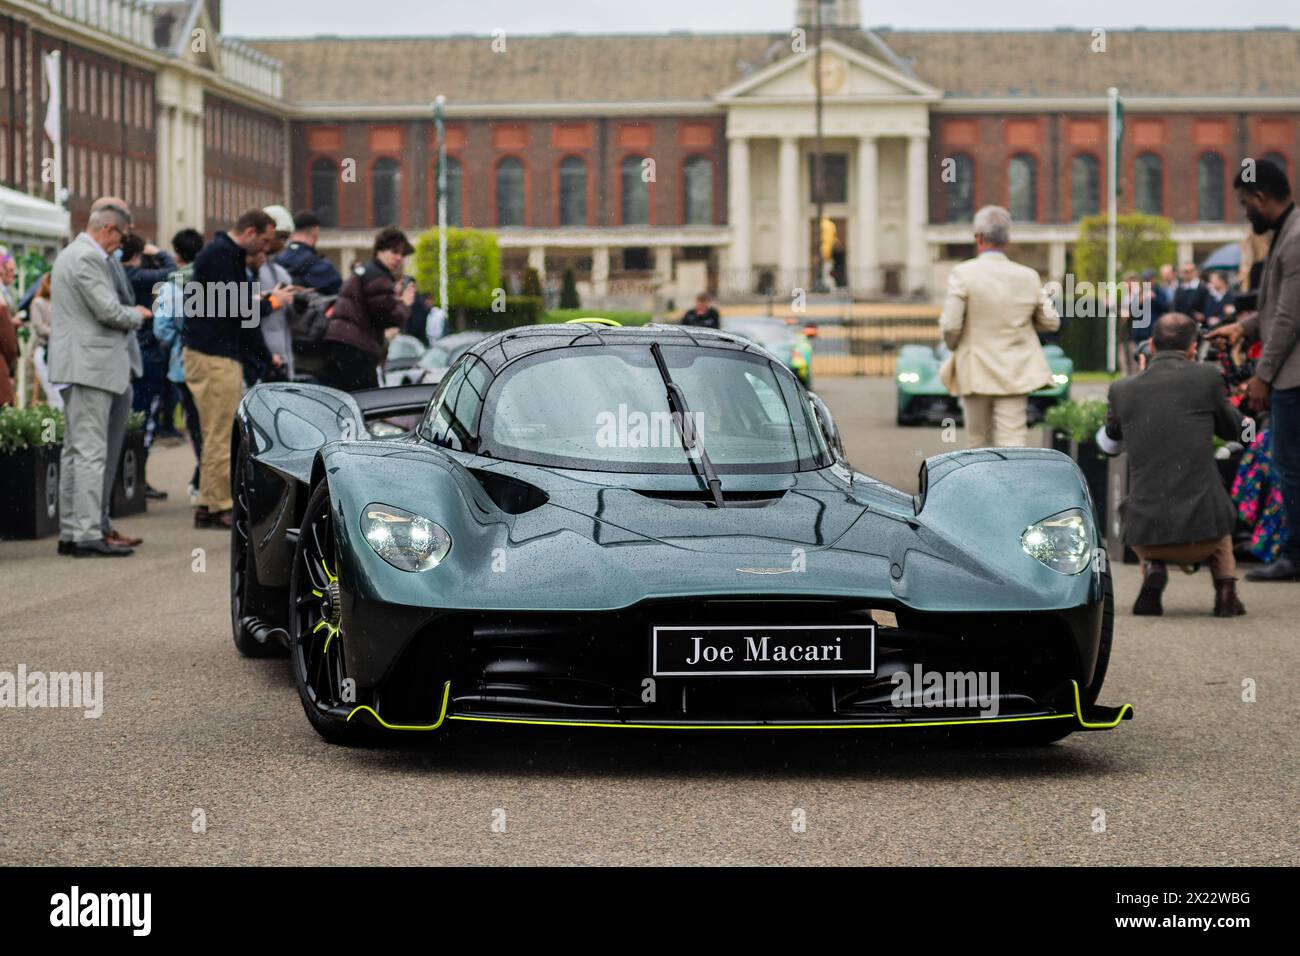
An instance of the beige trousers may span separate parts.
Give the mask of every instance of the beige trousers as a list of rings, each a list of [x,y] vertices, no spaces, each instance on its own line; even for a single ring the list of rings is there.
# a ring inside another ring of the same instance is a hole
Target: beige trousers
[[[1189,565],[1204,561],[1208,564],[1215,579],[1236,577],[1236,565],[1231,534],[1220,538],[1177,544],[1150,546],[1132,546],[1133,551],[1143,560],[1172,562],[1181,565]]]
[[[231,436],[234,418],[243,392],[243,377],[241,364],[235,360],[194,351],[186,348],[183,353],[186,383],[191,392],[198,411],[203,441],[200,469],[199,505],[214,513],[232,508],[230,466]]]
[[[1019,447],[1028,445],[1027,395],[1002,396],[970,394],[962,398],[968,447]]]

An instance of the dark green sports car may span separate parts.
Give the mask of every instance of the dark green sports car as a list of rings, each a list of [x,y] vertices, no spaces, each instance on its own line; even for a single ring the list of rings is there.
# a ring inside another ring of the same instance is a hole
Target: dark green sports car
[[[459,721],[614,728],[701,729],[882,729],[993,726],[1016,740],[1047,741],[1080,729],[1112,728],[1132,710],[1097,705],[1111,647],[1112,597],[1085,483],[1073,461],[1051,450],[961,451],[927,460],[916,496],[888,486],[849,466],[827,408],[771,353],[736,335],[677,326],[614,328],[585,323],[517,329],[492,335],[467,350],[437,386],[405,386],[350,394],[308,384],[261,384],[244,396],[233,433],[232,616],[236,648],[253,657],[287,651],[307,718],[327,740],[352,744],[391,734],[445,730]]]

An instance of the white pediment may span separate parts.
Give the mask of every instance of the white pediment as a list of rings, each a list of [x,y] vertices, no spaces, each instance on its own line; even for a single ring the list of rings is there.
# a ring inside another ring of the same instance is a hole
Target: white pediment
[[[826,101],[901,100],[939,100],[941,92],[898,69],[832,39],[823,40],[821,62],[823,95]],[[817,66],[816,49],[811,49],[781,59],[717,94],[716,99],[724,103],[788,102],[814,98]]]

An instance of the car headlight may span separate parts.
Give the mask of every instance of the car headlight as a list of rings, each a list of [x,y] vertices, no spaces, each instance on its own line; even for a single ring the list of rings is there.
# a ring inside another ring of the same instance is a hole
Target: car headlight
[[[438,524],[426,518],[392,506],[372,502],[363,511],[360,525],[367,541],[377,554],[396,569],[413,572],[426,570],[437,566],[448,555],[452,542],[449,533]]]
[[[1054,383],[1059,386],[1067,384],[1070,380],[1068,375],[1060,373],[1054,373],[1052,377]]]
[[[920,382],[920,377],[919,373],[913,372],[904,372],[898,374],[898,382],[906,384],[914,384]]]
[[[1081,509],[1070,509],[1030,525],[1021,535],[1020,542],[1025,552],[1053,570],[1065,574],[1076,574],[1088,568],[1092,558],[1091,527],[1088,518]]]

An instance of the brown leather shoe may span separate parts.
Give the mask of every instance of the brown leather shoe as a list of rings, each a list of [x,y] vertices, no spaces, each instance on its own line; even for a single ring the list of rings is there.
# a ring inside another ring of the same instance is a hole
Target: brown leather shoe
[[[1221,578],[1214,581],[1215,596],[1214,617],[1228,617],[1244,615],[1246,611],[1236,592],[1236,578]]]
[[[142,545],[142,538],[125,535],[113,528],[104,536],[103,540],[108,544],[122,547],[133,548]]]
[[[233,528],[233,511],[229,509],[217,512],[210,512],[209,517],[209,527],[220,529],[229,529]]]
[[[194,512],[194,527],[199,528],[204,528],[211,527],[212,521],[212,514],[206,506],[198,506]]]

